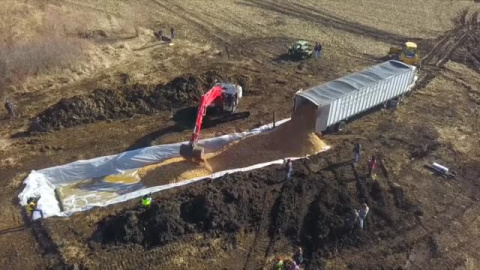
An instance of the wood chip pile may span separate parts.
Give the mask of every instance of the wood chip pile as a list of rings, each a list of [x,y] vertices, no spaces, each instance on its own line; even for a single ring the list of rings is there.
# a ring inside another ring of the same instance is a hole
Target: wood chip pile
[[[314,128],[316,116],[316,107],[313,105],[307,105],[297,109],[291,120],[281,125],[270,131],[236,141],[226,146],[217,152],[207,156],[207,164],[199,165],[182,158],[175,158],[164,161],[158,164],[151,165],[140,169],[138,173],[141,178],[143,183],[148,186],[155,186],[182,181],[211,174],[211,173],[230,169],[245,167],[287,157],[299,157],[316,153],[322,150],[326,146],[314,132]]]

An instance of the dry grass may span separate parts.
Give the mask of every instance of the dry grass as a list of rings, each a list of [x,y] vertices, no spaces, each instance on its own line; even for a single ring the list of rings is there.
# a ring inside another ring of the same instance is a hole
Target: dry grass
[[[57,69],[71,66],[81,55],[84,43],[80,39],[68,36],[66,31],[66,26],[73,23],[68,17],[62,16],[60,12],[53,10],[41,10],[38,7],[16,1],[7,0],[3,0],[0,4],[8,8],[0,10],[0,32],[4,38],[0,43],[0,85],[12,85],[17,84],[29,76],[41,74]]]

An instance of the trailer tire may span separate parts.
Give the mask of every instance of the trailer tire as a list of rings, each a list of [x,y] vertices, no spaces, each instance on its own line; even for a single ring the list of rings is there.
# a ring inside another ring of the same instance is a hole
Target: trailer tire
[[[329,133],[334,133],[336,129],[336,125],[332,125],[328,127],[327,126],[326,132]]]
[[[395,98],[388,101],[388,108],[393,108],[393,109],[398,107],[400,104],[400,98]]]
[[[335,127],[335,131],[337,132],[340,132],[344,130],[346,126],[346,122],[344,121],[339,122]]]

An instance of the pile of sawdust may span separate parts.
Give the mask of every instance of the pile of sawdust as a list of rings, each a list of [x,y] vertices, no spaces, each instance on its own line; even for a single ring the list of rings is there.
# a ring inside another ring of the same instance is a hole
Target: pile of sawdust
[[[146,166],[138,170],[138,174],[140,177],[143,184],[147,186],[158,186],[172,183],[179,182],[194,178],[208,175],[212,173],[211,169],[207,166],[199,164],[196,164],[183,158],[179,157],[166,160],[160,163]]]
[[[317,108],[313,105],[306,105],[297,109],[291,120],[279,126],[271,131],[248,137],[232,143],[207,160],[213,171],[220,171],[229,169],[245,167],[286,157],[300,157],[316,153],[324,149],[325,145],[314,132],[316,114]]]
[[[281,125],[270,131],[253,136],[248,137],[231,143],[217,152],[206,156],[207,164],[196,164],[188,160],[181,158],[175,158],[169,159],[157,164],[144,167],[138,171],[142,183],[148,186],[156,186],[183,181],[197,177],[209,175],[213,172],[245,167],[287,157],[300,157],[316,153],[324,149],[325,145],[314,132],[317,108],[313,105],[305,104],[294,113],[291,120]]]

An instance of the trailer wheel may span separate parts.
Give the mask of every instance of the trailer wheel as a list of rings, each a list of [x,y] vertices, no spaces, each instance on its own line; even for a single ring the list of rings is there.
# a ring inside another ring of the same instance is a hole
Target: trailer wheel
[[[327,126],[326,132],[331,133],[335,132],[336,130],[336,125],[332,125],[328,127]]]
[[[395,98],[388,101],[388,107],[391,108],[395,108],[399,106],[400,104],[400,98]]]
[[[337,132],[340,132],[344,130],[346,126],[346,122],[344,121],[339,122],[335,127],[335,131]]]

